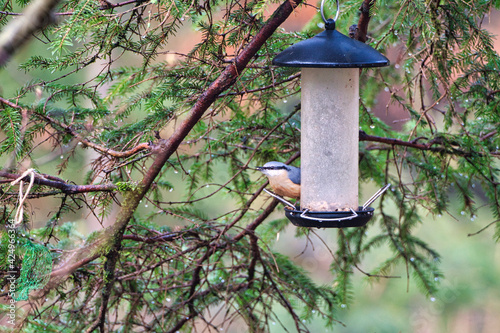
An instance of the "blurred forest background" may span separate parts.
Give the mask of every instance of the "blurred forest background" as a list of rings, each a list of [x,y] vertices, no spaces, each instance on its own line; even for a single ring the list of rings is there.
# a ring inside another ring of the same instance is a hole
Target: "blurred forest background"
[[[500,325],[500,251],[497,241],[499,231],[492,227],[481,230],[496,219],[491,207],[491,199],[481,188],[481,181],[468,184],[474,204],[465,204],[463,191],[452,185],[442,189],[448,202],[438,209],[425,204],[407,206],[421,216],[411,228],[411,234],[426,243],[439,254],[439,273],[434,278],[437,287],[422,288],[406,263],[399,261],[378,272],[382,263],[394,253],[388,241],[364,254],[361,260],[353,265],[348,302],[339,302],[334,316],[339,322],[328,328],[323,320],[307,321],[306,326],[311,332],[497,332]],[[137,96],[120,98],[120,89],[134,89],[148,80],[155,81],[163,66],[185,70],[186,56],[207,37],[200,18],[180,13],[176,31],[158,49],[155,57],[147,61],[147,66],[154,67],[149,76],[122,80],[120,76],[130,68],[143,66],[146,62],[140,53],[110,51],[109,58],[101,57],[83,66],[74,63],[61,71],[43,59],[61,57],[81,48],[87,37],[73,40],[59,50],[46,40],[53,38],[39,34],[17,53],[0,72],[0,96],[20,105],[40,110],[48,95],[44,84],[70,73],[58,81],[61,86],[50,88],[50,93],[71,85],[83,87],[85,81],[102,80],[94,89],[111,113],[122,113],[123,117],[110,118],[107,113],[99,120],[90,112],[76,122],[75,129],[93,140],[111,127],[107,122],[115,122],[114,128],[139,122],[157,108],[136,99],[137,107],[127,109]],[[205,143],[192,135],[182,144],[174,157],[185,162],[171,161],[161,177],[164,181],[160,202],[169,204],[199,198],[204,199],[188,204],[189,208],[162,212],[152,197],[144,199],[136,209],[134,224],[143,218],[152,229],[154,225],[176,233],[195,224],[202,226],[216,218],[223,219],[244,202],[265,180],[258,172],[250,168],[245,179],[253,183],[246,194],[240,185],[227,184],[217,195],[210,195],[233,176],[233,160],[211,160],[212,166],[207,177],[195,182],[190,179],[191,168],[201,173]],[[81,203],[61,210],[61,194],[28,199],[24,228],[31,231],[32,239],[55,249],[69,249],[83,246],[90,234],[112,225],[120,211],[121,195],[113,197],[85,194],[90,205],[106,200],[106,206],[92,208]],[[339,235],[337,230],[301,231],[283,219],[283,210],[279,207],[268,216],[261,229],[265,229],[266,251],[281,253],[303,269],[318,285],[335,286]],[[34,166],[39,173],[52,175],[73,184],[94,184],[110,179],[101,173],[92,174],[92,170],[108,168],[101,155],[91,148],[81,149],[79,141],[58,136],[56,144],[47,139],[47,132],[34,135],[29,158],[14,157],[6,139],[9,135],[4,127],[0,135],[5,153],[0,158],[1,165],[18,171]],[[363,131],[376,135],[400,133],[402,138],[418,126],[418,117],[393,99],[393,74],[383,74],[389,81],[381,82],[382,77],[370,71],[369,78],[379,82],[379,86],[368,93],[361,118]],[[369,42],[380,49],[391,61],[391,71],[418,65],[418,61],[409,62],[408,36],[400,31],[400,40],[395,33],[390,42],[382,38],[393,22],[394,14],[413,5],[411,1],[376,1],[380,13],[374,12],[368,31],[373,37]],[[293,40],[302,39],[321,31],[317,3],[311,3],[297,7],[278,32]],[[285,115],[293,114],[300,100],[297,84],[281,88],[274,96],[272,111]],[[218,329],[230,332],[246,332],[248,324],[234,322],[224,327],[225,318],[214,301],[212,327],[203,322],[193,322],[193,330],[211,332]],[[54,101],[50,116],[62,122],[71,121],[63,115],[70,108],[97,108],[93,97],[82,98],[71,105],[71,95]],[[492,8],[476,20],[495,37],[493,47],[497,53],[500,49],[500,13]],[[282,322],[269,318],[266,323],[271,332],[294,331],[293,317],[284,307],[276,306],[273,310]],[[341,2],[343,10],[338,27],[345,35],[349,26],[356,23],[360,1]],[[273,157],[285,161],[298,151],[297,131],[288,152],[271,152],[272,144],[250,164],[254,167]],[[152,121],[145,124],[148,135],[133,142],[155,141],[155,130],[159,137],[166,138],[174,132],[177,122],[169,122],[155,128]],[[240,94],[234,89],[233,98],[213,107],[229,111],[214,114],[215,122],[223,122],[233,117]],[[365,175],[360,190],[361,204],[379,188],[383,180],[378,176]],[[261,2],[252,8],[264,22],[280,4]],[[147,18],[155,15],[157,1],[151,1],[151,8],[138,1],[144,30],[148,31]],[[380,220],[374,220],[364,232],[369,239],[386,232]],[[437,131],[445,132],[445,121],[441,111],[431,110]],[[13,217],[15,197],[6,197],[4,191],[4,217]],[[127,171],[137,180],[148,164],[139,160]],[[252,206],[257,213],[271,200],[263,192]],[[384,214],[399,216],[398,200],[386,204]],[[26,331],[41,331],[45,319],[31,319]],[[406,175],[392,186],[393,193],[398,193],[413,177]],[[197,97],[204,85],[186,91],[186,106],[191,106],[190,93]],[[268,63],[274,54],[287,46],[283,43],[262,56]],[[83,8],[82,2],[70,1],[61,11]],[[255,147],[251,140],[241,139],[241,146],[250,145],[252,149],[241,148],[245,157]],[[218,60],[227,65],[231,52],[224,50]],[[24,4],[16,3],[8,10],[3,1],[5,12],[20,11]],[[294,114],[287,126],[300,126],[299,114]],[[160,108],[175,108],[180,102],[162,102]],[[260,106],[248,105],[245,112],[261,112]],[[54,228],[58,239],[47,238],[47,230]],[[391,277],[369,277],[365,272],[377,272]],[[225,20],[222,13],[213,10],[214,20]],[[62,33],[53,26],[47,35],[56,36]],[[491,6],[489,1],[468,1],[482,6]],[[472,122],[477,115],[473,110],[465,116]],[[205,133],[210,121],[204,127],[196,129],[196,134]],[[152,90],[168,89],[161,81]],[[488,167],[499,167],[498,159],[493,159]],[[418,1],[421,9],[433,1]],[[241,191],[239,196],[229,196],[230,191]],[[55,323],[49,330],[56,331],[61,323]],[[428,105],[438,99],[428,95]],[[95,12],[101,12],[97,3],[92,5]],[[380,132],[369,132],[377,126],[382,128]],[[238,45],[228,45],[227,49],[236,50]],[[276,228],[263,226],[271,221]],[[224,8],[225,1],[213,5]],[[122,168],[117,161],[111,168]],[[57,132],[65,132],[52,123]],[[220,130],[208,135],[222,135]],[[63,15],[57,22],[68,20]],[[106,79],[107,71],[114,71]],[[124,7],[131,13],[133,7]],[[200,160],[192,159],[198,153]]]

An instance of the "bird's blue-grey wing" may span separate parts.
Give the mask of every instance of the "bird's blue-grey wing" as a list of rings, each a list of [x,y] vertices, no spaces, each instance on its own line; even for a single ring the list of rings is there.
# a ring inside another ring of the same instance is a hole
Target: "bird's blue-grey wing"
[[[289,177],[292,182],[296,184],[300,184],[301,183],[301,179],[300,168],[292,167],[291,167],[289,171]]]

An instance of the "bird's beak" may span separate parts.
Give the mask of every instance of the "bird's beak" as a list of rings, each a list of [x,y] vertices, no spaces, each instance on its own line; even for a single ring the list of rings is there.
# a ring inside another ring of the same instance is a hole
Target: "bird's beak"
[[[256,167],[256,170],[261,171],[265,168],[258,166],[260,167]]]

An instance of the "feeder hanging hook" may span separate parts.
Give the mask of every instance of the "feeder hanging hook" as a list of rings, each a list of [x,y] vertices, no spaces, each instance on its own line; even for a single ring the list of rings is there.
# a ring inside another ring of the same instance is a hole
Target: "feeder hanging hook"
[[[336,8],[337,6],[335,18],[334,17],[333,21],[330,19],[327,20],[324,13],[324,6],[325,0],[323,0],[321,1],[320,10],[321,16],[325,24],[325,26],[331,25],[333,23],[333,27],[339,16],[340,11],[340,7],[339,0],[336,0]]]

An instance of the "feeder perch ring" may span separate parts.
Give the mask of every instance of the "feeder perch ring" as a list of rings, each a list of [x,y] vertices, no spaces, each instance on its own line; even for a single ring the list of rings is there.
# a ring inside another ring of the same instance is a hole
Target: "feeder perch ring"
[[[358,207],[357,211],[353,210],[351,207],[349,211],[335,211],[331,212],[311,211],[308,209],[301,210],[289,202],[269,191],[265,190],[268,193],[285,203],[289,207],[285,207],[285,216],[295,225],[305,227],[330,228],[358,227],[363,226],[371,219],[374,213],[374,208],[368,206],[384,193],[390,186],[389,183],[376,192],[373,196],[368,199],[363,206]]]
[[[302,218],[320,222],[327,221],[339,221],[350,220],[355,218],[359,215],[351,208],[349,208],[352,213],[352,215],[343,217],[325,218],[320,218],[312,216],[308,216],[307,213],[311,211],[308,209],[304,209],[301,215],[299,216]]]
[[[306,210],[303,211],[299,210],[292,210],[285,208],[285,215],[294,225],[304,227],[329,228],[334,228],[357,227],[364,226],[372,218],[375,208],[369,207],[364,210],[359,206],[357,211],[352,210],[348,211],[318,212],[314,212]]]

